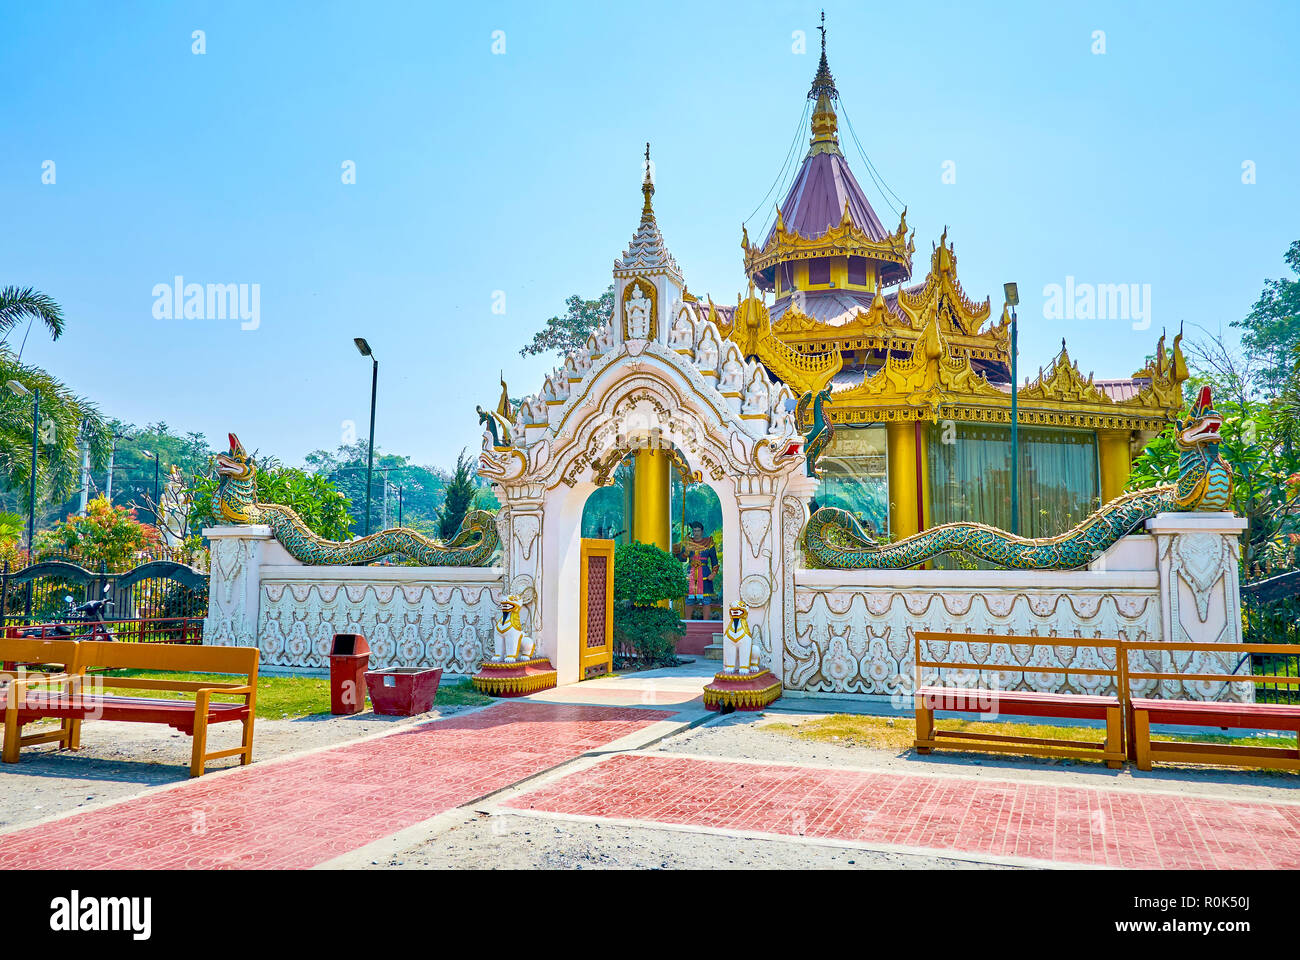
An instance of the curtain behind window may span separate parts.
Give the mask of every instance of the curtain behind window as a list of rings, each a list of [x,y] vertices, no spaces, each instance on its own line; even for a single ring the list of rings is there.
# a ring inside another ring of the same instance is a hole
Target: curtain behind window
[[[1010,531],[1010,427],[958,423],[954,432],[931,427],[928,442],[932,525],[958,521],[975,521]],[[1019,431],[1020,467],[1020,535],[1033,538],[1048,537],[1064,532],[1096,509],[1099,501],[1096,444],[1093,432],[1021,427]],[[946,433],[953,442],[943,443]]]

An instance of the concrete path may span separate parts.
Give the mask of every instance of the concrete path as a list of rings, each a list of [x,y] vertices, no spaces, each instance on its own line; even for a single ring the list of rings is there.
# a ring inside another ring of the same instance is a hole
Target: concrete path
[[[585,765],[550,782],[513,793],[498,809],[644,827],[673,826],[702,832],[858,845],[868,849],[929,856],[971,855],[987,862],[1035,865],[1075,865],[1159,869],[1300,869],[1300,804],[1239,802],[1145,791],[1085,788],[943,775],[870,773],[865,771],[660,754],[625,753]]]
[[[207,869],[225,867],[301,868],[315,866],[602,747],[629,747],[653,741],[683,726],[672,711],[598,706],[553,705],[507,701],[473,712],[344,745],[214,774],[148,792],[140,796],[0,835],[0,869],[103,868]]]

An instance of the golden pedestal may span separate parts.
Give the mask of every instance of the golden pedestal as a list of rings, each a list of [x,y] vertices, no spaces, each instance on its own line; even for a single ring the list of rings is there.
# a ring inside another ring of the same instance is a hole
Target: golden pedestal
[[[511,663],[486,661],[481,664],[480,671],[471,678],[473,686],[478,692],[495,697],[517,697],[556,687],[557,683],[557,673],[547,657],[536,657],[530,660]]]
[[[768,669],[759,672],[746,674],[730,674],[722,672],[715,674],[713,681],[704,688],[703,699],[706,709],[727,712],[735,710],[755,711],[763,709],[781,696],[781,683]]]

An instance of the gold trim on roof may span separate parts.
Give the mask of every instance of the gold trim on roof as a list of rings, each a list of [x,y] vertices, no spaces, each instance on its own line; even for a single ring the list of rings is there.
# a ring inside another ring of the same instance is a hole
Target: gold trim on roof
[[[773,237],[762,250],[750,246],[746,230],[742,234],[745,273],[751,278],[782,263],[836,256],[857,256],[901,266],[905,277],[911,275],[912,257],[915,249],[914,229],[909,237],[905,208],[895,233],[880,240],[875,240],[853,223],[846,198],[845,209],[839,224],[831,227],[819,237],[810,239],[786,228],[779,207]]]
[[[729,329],[723,332],[725,337],[738,345],[744,357],[755,356],[782,381],[791,387],[797,395],[822,389],[842,369],[843,359],[839,351],[813,355],[797,353],[774,335],[769,312],[763,301],[753,295],[753,285],[751,281],[749,296],[739,301]]]
[[[1010,365],[1010,317],[1005,305],[997,322],[981,329],[991,315],[990,299],[978,304],[965,294],[957,277],[954,247],[946,241],[946,230],[932,254],[930,271],[922,285],[910,291],[899,287],[892,310],[883,293],[877,292],[868,309],[858,309],[841,322],[823,322],[805,314],[794,301],[773,325],[773,332],[798,353],[827,353],[837,350],[897,351],[910,352],[921,338],[931,312],[937,315],[941,331],[952,355]]]
[[[977,303],[965,294],[957,275],[954,245],[947,242],[947,227],[933,249],[930,269],[920,290],[913,293],[901,287],[897,298],[900,311],[917,316],[923,315],[932,306],[937,305],[945,333],[971,336],[980,335],[980,329],[991,314],[991,301],[987,297],[983,303]],[[1005,310],[1001,322],[1009,328],[1010,319]],[[987,337],[997,327],[982,334]]]
[[[881,367],[865,376],[862,384],[834,392],[829,415],[833,423],[857,423],[952,420],[1010,424],[1011,391],[994,386],[972,367],[969,358],[955,354],[932,308],[922,334],[907,357],[890,353]],[[1096,384],[1092,374],[1085,378],[1063,344],[1061,352],[1038,378],[1017,391],[1018,419],[1021,424],[1104,430],[1158,430],[1173,419],[1182,406],[1181,384],[1188,374],[1181,348],[1181,334],[1175,338],[1171,355],[1166,355],[1163,334],[1157,346],[1156,359],[1136,375],[1147,382],[1135,397],[1116,402]]]

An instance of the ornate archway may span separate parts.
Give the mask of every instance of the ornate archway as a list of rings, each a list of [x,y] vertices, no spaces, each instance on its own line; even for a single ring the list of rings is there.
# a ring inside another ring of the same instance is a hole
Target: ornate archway
[[[492,483],[503,505],[499,518],[507,589],[524,599],[527,624],[556,668],[560,684],[578,680],[579,609],[577,604],[582,510],[589,494],[612,477],[612,467],[627,451],[647,446],[674,446],[722,504],[724,604],[742,600],[750,607],[750,625],[766,664],[780,677],[784,635],[793,630],[793,558],[815,482],[803,476],[802,441],[788,412],[789,390],[770,382],[759,364],[746,363],[740,391],[720,390],[716,344],[721,341],[714,323],[682,313],[670,332],[660,326],[655,339],[623,340],[622,323],[604,326],[547,381],[543,395],[524,399],[506,443],[485,432],[479,473]]]

